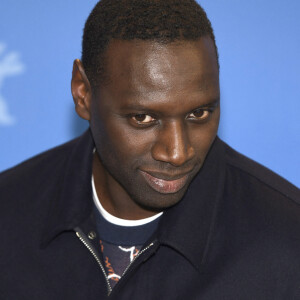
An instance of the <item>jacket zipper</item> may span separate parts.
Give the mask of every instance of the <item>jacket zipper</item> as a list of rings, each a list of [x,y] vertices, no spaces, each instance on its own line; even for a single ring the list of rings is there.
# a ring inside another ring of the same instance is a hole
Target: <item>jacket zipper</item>
[[[89,242],[85,235],[77,228],[75,229],[76,234],[79,239],[85,246],[90,252],[93,256],[97,262],[101,269],[103,274],[104,274],[107,285],[108,295],[109,296],[112,291],[112,289],[107,275],[103,265],[100,259],[97,254],[92,247]]]
[[[132,265],[137,259],[140,256],[144,253],[155,244],[156,241],[155,241],[153,242],[152,242],[146,247],[141,250],[134,258],[129,264],[124,271],[121,276],[121,280],[120,278],[121,281],[123,277],[128,271]],[[116,290],[119,284],[119,281],[114,288],[113,292],[115,291],[116,293]]]
[[[144,248],[139,252],[138,253],[134,258],[129,264],[126,268],[122,274],[121,278],[125,275],[131,266],[140,255],[141,255],[154,245],[155,242],[150,243],[147,247]]]
[[[97,254],[94,250],[92,246],[90,245],[89,241],[86,237],[84,233],[78,228],[75,229],[76,234],[79,239],[85,246],[90,252],[93,256],[97,262],[101,269],[103,274],[104,274],[106,280],[108,293],[108,297],[111,294],[112,290],[108,277],[101,261]],[[155,242],[151,242],[148,246],[142,249],[134,258],[126,268],[122,274],[121,278],[126,274],[132,265],[140,255],[141,255],[154,245]]]

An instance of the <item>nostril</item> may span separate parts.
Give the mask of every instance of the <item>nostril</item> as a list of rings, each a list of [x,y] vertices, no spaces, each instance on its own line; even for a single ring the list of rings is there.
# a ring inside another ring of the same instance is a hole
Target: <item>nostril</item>
[[[193,148],[194,147],[182,148],[184,147],[177,148],[179,147],[168,147],[163,143],[158,143],[153,146],[153,147],[151,151],[153,159],[157,160],[158,161],[169,163],[175,166],[181,166],[194,157],[195,152]]]
[[[165,124],[159,134],[158,138],[152,148],[152,156],[155,160],[169,163],[175,166],[180,166],[184,164],[188,161],[194,156],[195,152],[188,139],[186,129],[184,125],[180,122],[176,121],[172,121]]]

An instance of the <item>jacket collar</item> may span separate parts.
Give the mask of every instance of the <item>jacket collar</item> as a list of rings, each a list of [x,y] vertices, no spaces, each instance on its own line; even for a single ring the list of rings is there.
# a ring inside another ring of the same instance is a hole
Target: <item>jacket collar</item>
[[[44,230],[43,230],[41,247],[46,247],[51,240],[64,231],[72,230],[90,216],[92,209],[92,193],[91,184],[92,162],[94,143],[89,129],[80,137],[72,141],[68,144],[71,149],[70,153],[63,167],[61,168],[62,174],[57,174],[60,179],[60,186],[55,187],[56,192],[50,195],[45,195],[46,198],[52,197],[51,199],[47,199],[50,204]]]
[[[183,199],[173,207],[165,211],[158,230],[158,239],[160,243],[171,247],[182,254],[187,259],[201,272],[204,268],[204,264],[212,235],[217,212],[218,204],[222,198],[225,178],[225,170],[224,147],[223,142],[216,138],[206,158],[205,162],[197,176],[195,177]]]
[[[199,173],[194,179],[184,197],[179,203],[165,211],[158,228],[157,237],[160,243],[169,246],[179,252],[195,266],[199,271],[203,266],[211,237],[218,203],[222,196],[225,175],[223,142],[216,138]],[[50,206],[46,223],[43,233],[41,246],[45,247],[57,236],[64,231],[69,231],[80,225],[91,215],[93,206],[91,182],[92,168],[92,161],[94,144],[90,129],[79,138],[71,142],[70,146],[72,149],[65,165],[62,175],[58,174],[61,178],[61,186],[55,187],[57,196],[49,195],[45,195],[50,202]]]

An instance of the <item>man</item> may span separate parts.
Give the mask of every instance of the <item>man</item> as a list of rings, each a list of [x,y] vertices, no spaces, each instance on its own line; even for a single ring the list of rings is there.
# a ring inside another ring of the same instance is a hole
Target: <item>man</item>
[[[75,59],[72,78],[72,92],[77,113],[90,122],[90,130],[77,139],[40,155],[0,175],[1,221],[1,299],[258,299],[300,299],[300,213],[298,189],[270,171],[237,153],[217,137],[220,110],[219,65],[213,30],[202,8],[194,1],[163,0],[103,0],[96,5],[86,22],[83,39],[82,61]]]

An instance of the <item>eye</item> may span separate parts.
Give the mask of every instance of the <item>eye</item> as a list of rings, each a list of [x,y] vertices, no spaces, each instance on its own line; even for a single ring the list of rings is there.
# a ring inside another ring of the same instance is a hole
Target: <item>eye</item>
[[[138,124],[148,124],[156,120],[156,119],[150,116],[151,115],[143,114],[136,114],[138,115],[133,115],[131,118],[132,120]]]
[[[197,120],[201,121],[205,120],[210,116],[211,112],[210,110],[206,109],[196,109],[196,110],[189,114],[187,118],[192,120],[196,120],[197,122]]]

